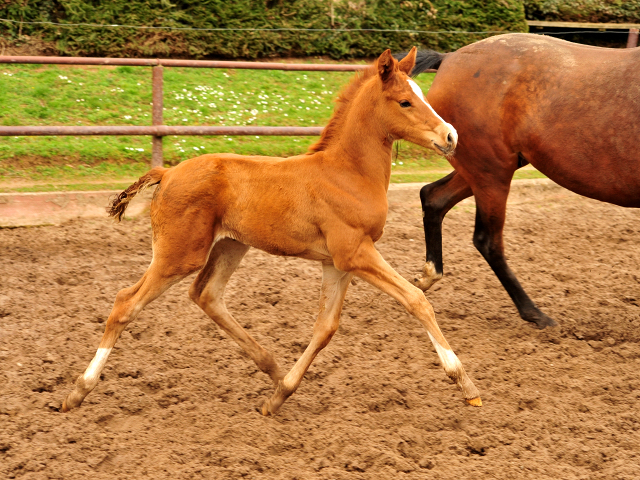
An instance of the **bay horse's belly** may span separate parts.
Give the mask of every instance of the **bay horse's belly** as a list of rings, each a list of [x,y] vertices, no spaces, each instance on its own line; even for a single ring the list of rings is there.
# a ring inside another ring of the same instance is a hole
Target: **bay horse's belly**
[[[456,168],[468,170],[465,179],[508,175],[517,168],[519,154],[557,183],[581,195],[624,206],[640,207],[640,82],[632,80],[640,69],[640,51],[623,51],[578,45],[556,39],[531,35],[516,34],[495,37],[467,46],[447,56],[439,69],[428,97],[435,110],[458,130],[460,142],[453,164]]]

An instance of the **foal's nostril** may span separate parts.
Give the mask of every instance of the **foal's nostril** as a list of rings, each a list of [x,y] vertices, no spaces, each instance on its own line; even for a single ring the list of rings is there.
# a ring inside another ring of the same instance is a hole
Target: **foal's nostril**
[[[450,132],[447,136],[447,141],[449,144],[453,144],[454,140],[454,138],[452,134]]]

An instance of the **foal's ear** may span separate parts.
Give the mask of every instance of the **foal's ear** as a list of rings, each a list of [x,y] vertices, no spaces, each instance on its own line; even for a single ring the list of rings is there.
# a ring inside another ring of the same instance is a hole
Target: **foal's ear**
[[[399,61],[398,66],[399,70],[403,72],[409,76],[415,65],[417,50],[418,49],[414,46],[409,52],[403,59]]]
[[[377,64],[378,72],[383,82],[387,82],[394,72],[396,68],[397,61],[393,57],[389,48],[378,58]]]

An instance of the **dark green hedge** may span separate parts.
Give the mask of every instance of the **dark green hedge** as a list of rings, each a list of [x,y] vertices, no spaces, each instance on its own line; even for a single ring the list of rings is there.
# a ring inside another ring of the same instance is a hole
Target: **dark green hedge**
[[[640,0],[525,0],[526,18],[532,20],[587,22],[612,23],[640,23]]]
[[[490,32],[527,31],[522,0],[351,0],[149,0],[143,1],[121,0],[0,0],[0,19],[9,19],[18,23],[0,22],[0,34],[10,43],[20,42],[25,35],[47,41],[53,54],[62,55],[138,57],[143,56],[201,58],[256,58],[263,57],[329,55],[334,58],[375,56],[387,48],[397,51],[416,45],[447,52],[487,36],[487,34],[436,34],[384,32],[339,32],[340,28],[392,29],[438,31]],[[151,30],[79,26],[67,27],[22,23],[29,22],[79,23],[198,28],[268,28],[335,29],[315,32],[289,31],[268,32]]]

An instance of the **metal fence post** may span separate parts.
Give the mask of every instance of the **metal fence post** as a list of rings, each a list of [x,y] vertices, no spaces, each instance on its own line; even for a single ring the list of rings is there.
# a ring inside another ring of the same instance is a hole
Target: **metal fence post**
[[[152,67],[152,125],[158,126],[163,124],[163,67],[160,65]],[[151,164],[152,168],[158,166],[163,166],[163,137],[154,135],[152,138],[152,157]]]
[[[629,31],[627,44],[627,48],[634,48],[638,46],[638,42],[639,30],[638,28],[630,28]]]

